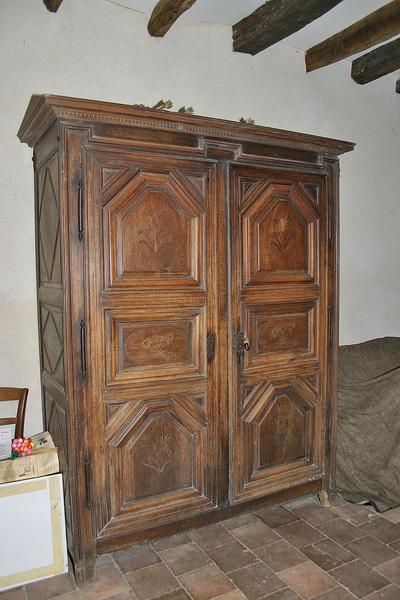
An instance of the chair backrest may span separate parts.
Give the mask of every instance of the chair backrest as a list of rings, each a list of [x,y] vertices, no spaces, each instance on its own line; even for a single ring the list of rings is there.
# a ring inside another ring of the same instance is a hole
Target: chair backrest
[[[10,417],[0,418],[0,425],[15,424],[15,438],[23,437],[24,430],[25,414],[26,404],[29,388],[22,388],[0,387],[0,401],[18,401],[17,413],[16,417]]]

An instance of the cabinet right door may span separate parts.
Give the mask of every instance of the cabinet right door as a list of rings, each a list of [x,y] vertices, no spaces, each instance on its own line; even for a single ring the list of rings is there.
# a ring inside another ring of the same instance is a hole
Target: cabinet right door
[[[231,275],[232,369],[233,375],[230,393],[231,477],[230,503],[236,503],[266,495],[322,477],[324,473],[325,453],[327,351],[330,308],[327,299],[327,256],[328,232],[327,181],[324,175],[260,167],[233,166],[231,172],[231,234],[232,264]]]

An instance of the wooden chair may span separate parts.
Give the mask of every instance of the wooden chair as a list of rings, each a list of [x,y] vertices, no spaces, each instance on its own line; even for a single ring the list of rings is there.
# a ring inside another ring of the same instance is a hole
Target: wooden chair
[[[15,433],[14,437],[23,437],[24,429],[25,415],[26,403],[29,389],[27,388],[0,387],[0,401],[18,401],[17,417],[10,417],[0,418],[0,425],[15,424]]]

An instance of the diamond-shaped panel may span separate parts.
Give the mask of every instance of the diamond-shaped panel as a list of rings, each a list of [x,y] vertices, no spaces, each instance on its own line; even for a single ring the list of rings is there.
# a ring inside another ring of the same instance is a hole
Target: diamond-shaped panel
[[[43,365],[45,370],[49,375],[53,376],[60,385],[64,385],[63,352],[62,316],[62,314],[54,312],[42,307],[42,345]]]
[[[44,174],[39,207],[39,234],[40,256],[40,271],[41,281],[57,283],[61,282],[60,253],[60,222],[59,209],[55,185],[52,178],[50,168],[46,168]]]

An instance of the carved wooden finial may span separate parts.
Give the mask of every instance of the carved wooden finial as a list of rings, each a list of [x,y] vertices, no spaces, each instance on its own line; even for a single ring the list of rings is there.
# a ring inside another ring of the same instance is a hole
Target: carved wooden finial
[[[255,120],[253,118],[249,117],[246,118],[242,117],[239,120],[239,122],[240,124],[253,125],[255,124]]]
[[[165,101],[161,99],[155,104],[155,105],[150,108],[161,110],[168,110],[172,108],[173,104],[171,100],[170,99]]]
[[[179,108],[177,112],[180,113],[189,114],[193,114],[194,112],[193,106],[188,107],[182,106],[183,107]]]

